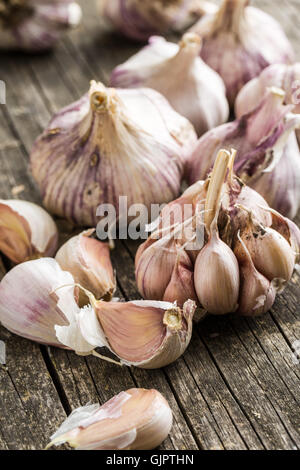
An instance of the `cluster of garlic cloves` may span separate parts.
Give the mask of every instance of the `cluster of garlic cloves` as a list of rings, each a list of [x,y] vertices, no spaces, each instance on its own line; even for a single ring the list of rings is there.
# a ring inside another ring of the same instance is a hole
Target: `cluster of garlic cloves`
[[[167,33],[171,30],[183,30],[192,24],[204,14],[215,12],[218,8],[212,3],[205,0],[173,0],[166,2],[163,0],[141,0],[98,0],[100,15],[112,24],[115,30],[132,39],[139,41],[147,40],[151,36],[157,34],[163,34]]]
[[[94,349],[105,347],[120,359],[120,363],[149,369],[160,368],[177,360],[184,352],[190,341],[192,332],[192,321],[196,306],[192,300],[186,301],[181,309],[176,303],[148,301],[112,302],[96,300],[92,293],[77,284],[70,272],[64,271],[54,259],[44,258],[20,264],[7,273],[0,285],[0,322],[10,331],[23,337],[42,343],[70,349],[81,355],[99,355]],[[84,290],[90,302],[81,307],[78,304],[78,289]],[[105,358],[110,361],[117,362],[111,359]]]
[[[52,441],[46,448],[67,443],[73,448],[80,450],[151,450],[160,445],[166,438],[171,430],[173,418],[171,409],[163,396],[157,390],[131,389],[120,393],[101,406],[99,404],[89,405],[74,410],[52,437]]]
[[[28,51],[42,51],[51,48],[61,36],[62,32],[79,25],[82,15],[80,6],[74,0],[3,0],[0,5],[0,49],[20,49]]]
[[[184,303],[184,291],[195,300],[200,308],[211,314],[220,315],[231,313],[247,316],[257,316],[266,313],[273,305],[277,292],[281,291],[291,279],[297,262],[299,258],[300,232],[294,223],[269,207],[267,203],[257,192],[243,184],[233,171],[236,152],[218,151],[213,170],[206,180],[197,182],[184,193],[182,197],[165,207],[162,211],[157,229],[139,249],[136,258],[136,279],[141,295],[145,298],[151,295],[158,300],[165,297],[177,266],[176,250],[180,251],[185,267],[191,275],[185,276],[184,289],[181,283],[172,283],[172,296],[180,298]]]
[[[117,218],[122,219],[123,214],[119,213],[119,196],[127,196],[128,207],[134,204],[143,204],[149,209],[151,205],[169,202],[179,194],[183,168],[187,153],[196,139],[195,131],[189,121],[174,111],[163,96],[151,89],[116,89],[107,88],[100,83],[92,82],[89,93],[80,100],[64,109],[54,117],[45,131],[37,140],[31,154],[31,165],[33,174],[41,190],[45,206],[50,212],[83,226],[95,226],[99,220],[97,209],[102,204],[112,204],[116,209]]]
[[[223,0],[220,10],[213,14],[205,15],[191,30],[197,32],[203,40],[201,55],[204,61],[221,75],[226,85],[229,104],[233,106],[236,97],[241,88],[249,81],[260,74],[262,70],[272,64],[279,63],[287,64],[294,62],[294,53],[290,43],[278,22],[273,18],[261,10],[248,5],[250,0]]]
[[[293,106],[283,104],[285,95],[282,90],[272,87],[265,94],[254,110],[233,122],[228,123],[208,132],[199,139],[189,159],[187,172],[190,184],[200,179],[205,179],[210,171],[213,165],[220,147],[227,149],[234,147],[239,149],[235,162],[234,168],[236,173],[244,182],[263,196],[271,207],[291,219],[295,217],[300,206],[300,156],[295,131],[300,126],[300,114],[292,114]]]
[[[38,258],[44,256],[53,256],[57,248],[58,238],[58,233],[56,225],[52,218],[44,209],[33,203],[27,201],[17,200],[0,200],[0,251],[14,263],[18,264],[28,260]]]
[[[76,283],[80,285],[85,289],[91,292],[98,300],[102,299],[111,300],[116,288],[116,282],[114,272],[110,258],[110,249],[108,244],[100,241],[93,237],[94,229],[90,229],[68,240],[58,251],[55,258],[63,270],[71,273]],[[80,293],[85,298],[84,292],[81,289]]]
[[[124,63],[115,68],[111,77],[111,84],[115,87],[148,87],[156,90],[165,96],[176,111],[187,118],[194,126],[198,135],[202,135],[205,132],[227,121],[229,114],[229,110],[224,83],[218,74],[204,63],[199,56],[201,48],[201,40],[196,33],[185,33],[178,45],[167,41],[162,37],[151,37],[148,45]]]

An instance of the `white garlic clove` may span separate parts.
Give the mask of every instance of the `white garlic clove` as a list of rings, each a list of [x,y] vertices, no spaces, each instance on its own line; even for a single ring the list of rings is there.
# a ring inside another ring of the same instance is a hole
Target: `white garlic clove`
[[[98,404],[85,406],[74,410],[52,437],[52,442],[46,447],[68,443],[71,447],[81,450],[150,450],[160,445],[168,435],[172,426],[172,412],[167,402],[157,390],[131,389],[117,395],[101,406]]]
[[[91,292],[98,299],[104,298],[106,300],[111,300],[116,288],[116,282],[114,273],[110,258],[110,250],[108,244],[90,237],[94,233],[94,229],[90,229],[72,238],[63,245],[57,253],[55,258],[63,270],[70,272],[73,275],[75,282]]]
[[[233,106],[236,96],[243,86],[252,79],[260,74],[262,70],[274,63],[282,63],[286,64],[294,62],[294,52],[290,43],[280,25],[274,18],[261,10],[247,5],[249,0],[223,0],[220,10],[213,15],[206,15],[190,30],[198,33],[203,40],[203,45],[201,56],[206,63],[220,74],[224,81],[227,89],[227,95],[231,106]]]
[[[100,83],[92,82],[89,94],[60,112],[53,118],[48,127],[38,139],[31,154],[31,165],[33,174],[39,185],[43,196],[45,206],[52,212],[82,226],[95,226],[99,220],[97,210],[101,204],[112,204],[116,210],[116,215],[122,222],[125,214],[121,213],[119,196],[127,196],[127,207],[136,204],[144,204],[149,211],[151,204],[160,204],[171,201],[178,196],[187,151],[195,141],[196,136],[191,124],[172,109],[164,97],[154,90],[147,89],[117,90],[106,88]],[[68,163],[72,160],[72,170]]]
[[[80,6],[74,0],[45,0],[41,1],[31,0],[6,0],[1,8],[0,15],[0,49],[20,49],[30,51],[42,51],[53,47],[62,34],[62,32],[79,25],[82,15]]]
[[[42,208],[30,202],[19,200],[0,200],[0,249],[9,259],[15,263],[19,263],[44,256],[53,256],[57,248],[58,238],[58,231],[55,223],[49,214]]]
[[[115,68],[111,76],[111,85],[117,87],[148,87],[156,90],[165,96],[176,111],[187,118],[194,126],[198,135],[201,135],[207,131],[227,121],[229,114],[229,107],[226,99],[224,83],[217,73],[205,64],[199,56],[201,48],[201,41],[198,35],[194,33],[185,33],[178,45],[168,42],[162,38],[158,37],[151,38],[148,45],[124,63]]]

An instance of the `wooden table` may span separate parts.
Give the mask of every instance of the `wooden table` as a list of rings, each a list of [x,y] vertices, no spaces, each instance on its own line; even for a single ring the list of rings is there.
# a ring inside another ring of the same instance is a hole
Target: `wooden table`
[[[133,387],[157,388],[168,399],[175,416],[172,432],[161,449],[300,449],[300,417],[299,413],[300,391],[300,368],[293,350],[294,342],[300,339],[299,286],[295,280],[280,297],[271,312],[262,318],[250,320],[227,316],[223,318],[208,318],[195,329],[191,344],[186,354],[174,364],[162,370],[148,371],[125,367],[121,370],[115,366],[92,357],[82,358],[70,352],[38,345],[13,335],[4,329],[0,329],[0,340],[5,341],[7,350],[6,366],[0,366],[0,449],[43,449],[53,432],[73,409],[89,402],[104,402],[120,391]],[[138,46],[125,40],[101,33],[94,0],[81,0],[85,18],[82,27],[66,36],[52,55],[26,56],[22,54],[0,54],[0,78],[7,84],[7,106],[0,105],[0,198],[16,197],[16,186],[25,185],[17,197],[41,203],[39,195],[28,168],[28,155],[35,139],[46,125],[51,115],[86,92],[91,78],[107,82],[111,69],[135,52]],[[118,295],[127,299],[139,298],[134,279],[134,254],[137,247],[133,242],[119,243],[112,257],[118,280]],[[296,21],[300,12],[299,1],[257,0],[256,3],[279,19],[287,31],[297,50],[300,43],[300,32]],[[67,224],[60,224],[63,236],[69,236]]]

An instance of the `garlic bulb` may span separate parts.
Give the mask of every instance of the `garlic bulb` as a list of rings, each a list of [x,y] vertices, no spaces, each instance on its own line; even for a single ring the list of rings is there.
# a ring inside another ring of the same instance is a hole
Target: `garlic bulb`
[[[58,238],[58,232],[54,221],[45,210],[33,203],[20,200],[0,200],[0,251],[14,263],[18,263],[43,256],[53,256],[57,248]]]
[[[5,49],[21,49],[29,51],[40,51],[50,49],[60,37],[63,31],[79,25],[82,15],[80,6],[74,1],[70,0],[3,0],[0,5],[0,48]]]
[[[116,215],[121,219],[123,215],[119,210],[119,196],[127,196],[127,207],[139,203],[145,205],[149,209],[151,204],[168,202],[179,194],[184,162],[187,153],[196,139],[195,131],[188,121],[173,110],[163,96],[151,89],[118,90],[106,88],[100,83],[92,82],[89,93],[80,100],[64,109],[53,118],[48,127],[38,139],[31,153],[32,172],[41,189],[45,206],[55,214],[68,219],[79,225],[96,226],[98,218],[96,212],[99,205],[105,203],[113,204],[116,209]]]
[[[292,276],[300,250],[300,230],[290,221],[269,207],[266,201],[252,189],[246,186],[233,172],[236,155],[236,151],[220,150],[218,154],[212,172],[205,181],[198,181],[184,193],[182,197],[166,206],[161,213],[156,229],[145,243],[140,246],[136,256],[136,279],[139,290],[144,299],[154,295],[157,300],[164,299],[172,300],[177,298],[183,305],[189,295],[206,312],[217,315],[232,313],[248,316],[255,316],[264,314],[272,307],[277,291],[285,286]],[[182,265],[179,272],[178,263]]]
[[[113,269],[110,258],[110,250],[108,244],[91,237],[95,229],[90,229],[72,238],[63,245],[57,253],[55,258],[62,269],[71,273],[76,283],[81,285],[84,288],[92,292],[97,299],[111,300],[116,288],[116,282]]]
[[[152,88],[164,95],[175,110],[187,118],[194,126],[198,135],[202,135],[206,131],[226,122],[229,116],[229,106],[225,95],[226,91],[223,81],[218,74],[204,63],[199,56],[201,48],[201,41],[198,35],[194,33],[186,33],[177,46],[161,37],[153,37],[149,39],[149,44],[123,64],[115,68],[111,77],[111,84],[115,87],[147,87]]]
[[[115,354],[125,364],[150,369],[162,367],[175,361],[183,354],[190,341],[192,332],[192,321],[196,306],[192,300],[185,302],[182,309],[173,303],[148,301],[114,302],[97,301],[91,292],[84,290],[91,302],[80,309],[77,303],[77,289],[74,278],[69,272],[63,271],[55,260],[50,258],[43,258],[20,264],[7,273],[0,284],[0,322],[10,331],[28,339],[42,343],[70,349],[81,355],[94,355],[112,362],[117,362],[100,355],[94,350],[98,347],[105,347]]]
[[[189,158],[187,173],[190,185],[199,179],[205,179],[213,165],[220,147],[230,149],[232,146],[239,149],[234,168],[237,175],[252,188],[262,195],[271,207],[290,218],[294,218],[300,206],[300,156],[294,130],[300,125],[300,115],[291,114],[291,106],[283,105],[284,97],[284,92],[276,88],[270,88],[256,108],[250,113],[243,116],[235,121],[221,126],[210,131],[200,138]]]
[[[252,79],[260,74],[262,70],[274,63],[282,63],[286,64],[294,62],[294,53],[291,45],[280,25],[274,18],[259,9],[249,6],[249,0],[223,0],[220,10],[214,14],[204,16],[191,30],[198,33],[203,40],[203,47],[201,53],[203,60],[211,67],[218,72],[225,82],[229,103],[233,107],[236,96],[243,86]]]
[[[155,34],[164,34],[171,30],[183,30],[189,26],[205,13],[211,13],[216,11],[217,7],[211,2],[204,0],[171,0],[167,1],[163,0],[113,0],[98,0],[100,15],[111,23],[117,31],[130,38],[135,40],[142,41],[146,40],[151,36]]]
[[[266,92],[267,88],[272,87],[276,87],[285,91],[285,104],[290,104],[295,106],[292,110],[295,114],[300,114],[299,86],[300,82],[300,63],[290,65],[282,64],[275,64],[268,67],[257,77],[246,84],[238,94],[235,104],[235,111],[237,118],[239,118],[253,110],[262,99]],[[296,130],[298,141],[300,143],[300,131]]]
[[[78,408],[71,413],[55,434],[51,437],[52,441],[47,447],[67,443],[73,448],[80,450],[150,450],[160,445],[167,438],[172,426],[172,412],[165,398],[156,390],[130,389],[115,396],[103,405],[95,404]]]

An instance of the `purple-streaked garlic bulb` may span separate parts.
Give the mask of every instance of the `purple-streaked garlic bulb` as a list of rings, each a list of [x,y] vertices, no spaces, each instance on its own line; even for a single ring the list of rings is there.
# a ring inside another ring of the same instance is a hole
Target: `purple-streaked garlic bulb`
[[[19,200],[0,200],[0,251],[14,263],[18,264],[28,260],[46,256],[53,256],[56,252],[58,241],[58,233],[56,225],[51,216],[41,207],[31,202]]]
[[[110,257],[110,249],[108,244],[100,241],[93,237],[94,229],[90,229],[68,240],[58,251],[55,258],[63,270],[70,272],[73,276],[76,283],[81,285],[85,289],[90,290],[97,299],[111,300],[116,288],[116,280]],[[83,291],[79,293],[83,295],[83,302],[85,298]]]
[[[204,14],[216,11],[217,7],[211,2],[204,0],[112,0],[98,0],[99,8],[101,16],[112,24],[116,31],[132,39],[139,41],[145,41],[151,36],[157,34],[163,34],[167,33],[171,30],[183,30],[192,24]]]
[[[64,31],[79,25],[82,15],[80,6],[74,0],[5,0],[0,2],[0,49],[19,49],[36,52],[46,50],[53,47]]]
[[[282,63],[286,64],[294,62],[294,53],[291,45],[280,25],[274,18],[259,9],[249,6],[249,0],[224,0],[218,13],[205,15],[191,30],[197,32],[203,40],[203,46],[201,52],[201,56],[206,63],[220,74],[224,81],[227,89],[227,94],[230,105],[233,106],[237,94],[246,83],[260,74],[262,70],[274,63]]]
[[[199,56],[201,48],[201,40],[196,33],[186,33],[181,40],[178,45],[167,41],[162,37],[153,37],[149,39],[149,44],[123,64],[116,67],[112,73],[111,80],[111,86],[128,88],[145,87],[153,88],[165,96],[176,111],[187,118],[194,126],[199,136],[211,129],[227,121],[229,114],[229,110],[224,83],[218,74],[204,63]]]
[[[176,303],[150,301],[110,302],[95,299],[94,295],[78,284],[70,272],[64,271],[52,257],[21,263],[6,274],[0,284],[0,322],[10,331],[18,335],[40,343],[70,349],[81,355],[93,355],[115,363],[113,359],[107,358],[98,354],[94,349],[105,347],[120,359],[121,364],[132,365],[142,368],[151,369],[163,367],[177,360],[184,352],[190,342],[192,331],[192,322],[196,307],[195,303],[191,300],[186,301],[181,309]],[[83,290],[89,299],[88,303],[81,308],[77,303],[78,289]]]
[[[240,179],[234,175],[233,170],[236,151],[220,150],[212,172],[205,181],[199,181],[187,190],[181,197],[164,208],[157,223],[157,228],[145,243],[140,246],[136,256],[136,279],[139,291],[145,299],[150,298],[172,302],[176,300],[180,306],[187,300],[187,296],[195,301],[203,314],[208,313],[219,315],[234,313],[245,316],[258,316],[264,314],[272,307],[277,293],[291,280],[300,250],[300,231],[296,225],[269,207],[266,201],[254,190],[244,185]]]
[[[123,391],[101,406],[97,404],[89,405],[75,409],[51,438],[52,440],[47,448],[67,443],[73,448],[80,450],[151,450],[160,445],[166,438],[171,430],[173,418],[171,409],[164,397],[156,390],[147,390],[139,388]]]
[[[233,122],[221,126],[208,132],[200,138],[189,158],[187,174],[190,184],[200,179],[205,179],[212,168],[220,148],[229,149],[233,147],[239,149],[235,162],[234,171],[244,182],[263,196],[271,207],[291,219],[295,217],[300,206],[300,155],[294,130],[300,126],[300,115],[292,113],[293,105],[283,105],[284,97],[284,92],[276,88],[270,88],[254,110]]]
[[[37,139],[31,154],[31,166],[33,174],[41,190],[44,204],[50,212],[84,226],[95,226],[99,219],[96,214],[97,208],[102,204],[112,204],[116,209],[116,217],[122,218],[119,208],[119,196],[127,196],[127,207],[136,204],[143,204],[148,210],[152,204],[159,204],[168,202],[178,196],[186,157],[196,139],[194,128],[187,119],[176,113],[162,95],[152,89],[117,89],[107,88],[101,83],[92,82],[89,93],[79,100],[56,114],[43,134]]]
[[[272,87],[276,87],[285,91],[285,104],[295,105],[292,111],[296,114],[300,114],[300,63],[296,63],[291,65],[281,64],[275,64],[268,67],[257,77],[246,84],[238,94],[235,104],[235,111],[237,118],[239,118],[253,110],[262,99],[266,92],[267,88]],[[298,129],[296,132],[298,138],[298,142],[300,142],[300,132]]]

